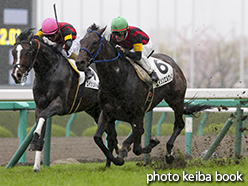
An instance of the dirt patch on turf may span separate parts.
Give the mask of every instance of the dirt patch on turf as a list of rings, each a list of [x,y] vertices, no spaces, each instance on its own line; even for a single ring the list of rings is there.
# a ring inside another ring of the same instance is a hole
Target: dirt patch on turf
[[[68,138],[64,137],[52,137],[51,142],[51,147],[50,162],[55,164],[57,160],[66,160],[81,162],[102,162],[106,160],[104,155],[94,142],[92,137],[72,137]],[[199,158],[203,152],[209,148],[217,136],[192,136],[192,151],[191,156],[185,155],[185,136],[181,135],[176,140],[173,151],[175,153],[180,152],[184,158],[188,159],[193,158]],[[6,166],[18,148],[19,144],[18,138],[0,138],[0,166]],[[235,136],[225,136],[220,144],[215,151],[218,157],[233,157],[235,145],[234,144]],[[160,140],[160,144],[154,148],[151,154],[151,158],[164,158],[165,152],[166,143],[169,139],[169,136],[162,136],[157,138]],[[247,158],[248,154],[248,149],[247,145],[248,141],[244,136],[242,136],[241,155]],[[31,165],[34,163],[35,153],[33,152],[26,151],[26,160],[27,164]],[[143,160],[143,156],[135,156],[131,150],[126,159],[127,161],[138,160]],[[119,143],[122,143],[125,137],[118,137]],[[143,139],[141,144],[144,144]],[[180,163],[183,164],[183,161]]]

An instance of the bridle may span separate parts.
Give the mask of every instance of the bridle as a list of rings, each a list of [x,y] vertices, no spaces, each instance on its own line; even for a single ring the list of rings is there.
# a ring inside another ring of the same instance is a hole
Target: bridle
[[[33,59],[31,59],[33,55],[32,55],[35,50],[31,44],[31,42],[25,41],[20,41],[15,43],[14,46],[18,44],[27,44],[31,46],[32,48],[32,49],[29,56],[29,60],[27,64],[20,63],[16,64],[13,65],[13,68],[15,68],[19,69],[21,73],[23,78],[24,78],[24,82],[25,81],[28,75],[28,74],[33,67],[35,62],[37,59],[40,48],[40,43],[37,39],[33,39],[38,43],[37,51],[35,55],[35,57],[33,61],[30,61]],[[21,69],[20,66],[23,66],[27,69],[24,73]]]
[[[118,51],[118,55],[114,58],[112,59],[100,60],[96,60],[96,58],[99,54],[102,49],[104,53],[104,46],[105,48],[103,41],[103,36],[102,38],[101,34],[94,30],[90,30],[92,31],[88,31],[88,33],[94,32],[95,33],[100,37],[100,42],[97,50],[95,54],[92,54],[86,47],[82,47],[81,46],[80,51],[83,50],[88,51],[86,52],[90,55],[91,59],[90,57],[89,61],[86,62],[88,66],[89,65],[92,63],[108,62],[114,61],[115,60],[119,58],[120,54]]]
[[[90,30],[92,31],[88,31],[88,33],[94,32],[101,38],[100,41],[97,51],[95,54],[92,54],[87,48],[83,47],[80,48],[80,52],[82,50],[88,51],[87,52],[90,56],[91,57],[89,61],[85,63],[87,63],[87,65],[89,65],[92,63],[94,63],[109,62],[114,61],[120,57],[121,55],[118,51],[118,53],[116,57],[112,59],[100,60],[96,60],[96,58],[99,54],[101,50],[101,48],[104,52],[104,47],[103,38],[100,33],[96,32],[98,31]],[[124,81],[125,77],[128,77],[124,75],[126,74],[124,73],[122,73],[121,81],[119,83],[115,88],[104,90],[102,86],[101,89],[101,91],[106,93],[109,92],[114,92],[114,91],[118,90],[118,89]]]

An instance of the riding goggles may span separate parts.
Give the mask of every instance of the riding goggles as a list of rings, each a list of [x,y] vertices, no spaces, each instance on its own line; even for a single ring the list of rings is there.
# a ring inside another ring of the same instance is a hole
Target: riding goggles
[[[120,37],[125,35],[125,32],[112,32],[113,35],[116,36]]]
[[[57,35],[57,33],[53,33],[55,34],[48,35],[44,35],[45,37],[50,38],[55,38]]]

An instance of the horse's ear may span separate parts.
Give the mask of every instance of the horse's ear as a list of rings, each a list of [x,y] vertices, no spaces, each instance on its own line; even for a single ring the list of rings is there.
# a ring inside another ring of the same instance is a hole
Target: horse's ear
[[[33,33],[32,33],[28,36],[28,40],[31,40],[33,37]]]
[[[15,34],[15,39],[17,43],[18,40],[18,34]]]
[[[105,27],[99,30],[98,33],[102,35],[105,30],[106,30],[107,26],[105,26]]]

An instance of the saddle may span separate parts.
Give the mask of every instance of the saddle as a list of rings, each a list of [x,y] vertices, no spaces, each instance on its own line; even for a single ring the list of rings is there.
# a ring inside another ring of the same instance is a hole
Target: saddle
[[[133,61],[133,60],[128,57],[126,57],[130,63],[131,63],[135,70],[138,76],[141,80],[147,84],[148,88],[151,88],[152,86],[152,81],[150,77],[146,71],[139,65]]]

